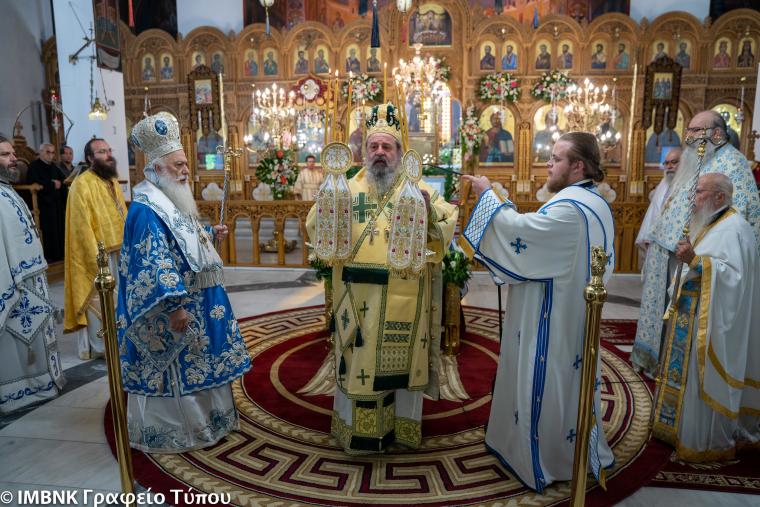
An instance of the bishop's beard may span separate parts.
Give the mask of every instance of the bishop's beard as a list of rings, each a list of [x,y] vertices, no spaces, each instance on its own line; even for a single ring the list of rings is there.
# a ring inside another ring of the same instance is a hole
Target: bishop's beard
[[[172,176],[165,171],[161,171],[157,176],[158,178],[157,185],[182,213],[189,216],[198,217],[198,212],[196,203],[188,182],[179,182]]]
[[[385,195],[393,186],[396,180],[398,164],[392,167],[388,163],[387,159],[382,156],[377,156],[369,159],[366,175],[369,188],[375,192],[380,197]]]
[[[672,188],[671,194],[674,194],[684,187],[688,190],[695,184],[695,178],[698,170],[699,158],[697,152],[698,143],[691,145],[686,145],[680,158],[679,167],[673,179],[671,188]],[[702,166],[704,168],[715,155],[717,147],[708,141]]]
[[[713,217],[718,210],[715,207],[712,202],[705,202],[701,209],[694,211],[690,220],[689,235],[692,242],[694,242],[696,237],[700,234],[704,227],[710,223]]]
[[[92,165],[92,169],[94,173],[103,179],[108,180],[114,178],[118,178],[118,174],[116,166],[116,160],[112,157],[108,157],[106,160],[94,159]]]

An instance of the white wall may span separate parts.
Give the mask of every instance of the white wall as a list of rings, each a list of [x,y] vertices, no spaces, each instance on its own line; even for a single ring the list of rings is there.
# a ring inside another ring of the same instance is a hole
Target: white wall
[[[687,12],[695,16],[701,23],[709,14],[709,8],[710,0],[691,0],[687,1],[681,0],[631,0],[630,5],[630,15],[636,22],[640,22],[642,18],[646,17],[650,22],[660,15],[670,12],[677,11]]]
[[[185,36],[194,29],[200,26],[214,26],[226,34],[231,30],[238,34],[243,28],[243,0],[177,0],[178,32]]]
[[[42,93],[46,86],[44,68],[41,62],[41,53],[42,43],[53,35],[53,23],[49,0],[25,0],[23,1],[3,2],[2,16],[0,16],[0,33],[4,34],[3,41],[3,72],[0,82],[0,133],[11,137],[13,131],[13,123],[19,111],[33,102],[41,103]],[[23,126],[23,133],[31,147],[36,148],[38,143],[49,140],[48,132],[44,125],[45,120],[44,109],[42,113],[42,126],[39,122],[38,107],[33,107],[22,116],[20,120]]]
[[[86,30],[93,22],[92,0],[53,0],[54,4],[58,59],[61,88],[61,100],[64,111],[75,124],[69,133],[68,144],[75,150],[75,160],[83,160],[83,148],[87,141],[95,135],[104,139],[110,144],[118,165],[119,179],[128,181],[129,175],[124,90],[122,73],[102,69],[102,83],[100,76],[101,70],[95,67],[93,78],[95,87],[102,102],[104,102],[103,83],[107,91],[108,100],[115,102],[110,108],[107,120],[101,121],[89,120],[87,115],[90,110],[90,61],[87,57],[93,54],[94,44],[82,52],[79,60],[76,64],[69,63],[68,57],[82,45],[81,30],[69,4],[70,2]]]

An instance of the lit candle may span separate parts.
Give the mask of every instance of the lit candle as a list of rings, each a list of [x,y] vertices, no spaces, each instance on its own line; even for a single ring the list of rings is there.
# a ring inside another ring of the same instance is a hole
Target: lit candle
[[[386,98],[387,94],[387,62],[384,62],[384,66],[383,87],[383,103],[387,102]]]
[[[337,132],[337,123],[338,101],[338,96],[340,84],[339,72],[336,68],[335,74],[335,78],[333,98],[332,130],[332,141],[338,141]]]
[[[352,88],[353,72],[349,70],[348,87],[347,116],[345,137],[347,145],[349,143],[350,131],[351,110],[352,96]]]

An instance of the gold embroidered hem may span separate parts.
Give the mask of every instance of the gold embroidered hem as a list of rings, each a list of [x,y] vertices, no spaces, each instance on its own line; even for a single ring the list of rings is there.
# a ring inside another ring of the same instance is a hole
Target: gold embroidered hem
[[[352,425],[342,419],[337,411],[333,411],[331,422],[331,433],[347,455],[364,455],[383,452],[393,443],[401,444],[412,449],[418,449],[421,443],[421,422],[410,418],[395,416],[396,405],[393,392],[375,402],[361,401],[351,401]]]
[[[703,462],[725,461],[734,459],[737,454],[748,451],[756,451],[760,450],[760,442],[743,442],[739,441],[736,445],[726,449],[699,451],[685,446],[679,442],[676,448],[676,457],[684,461],[696,463]]]

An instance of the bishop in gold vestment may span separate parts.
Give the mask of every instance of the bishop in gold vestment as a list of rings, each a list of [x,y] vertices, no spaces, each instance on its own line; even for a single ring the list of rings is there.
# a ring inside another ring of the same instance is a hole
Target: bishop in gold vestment
[[[434,276],[453,236],[459,210],[424,183],[419,184],[428,201],[427,265],[419,274],[402,277],[393,273],[387,262],[393,206],[402,182],[400,167],[401,152],[399,124],[391,103],[375,107],[368,123],[366,166],[348,182],[353,202],[352,208],[351,255],[345,262],[333,266],[335,363],[336,385],[331,431],[349,455],[383,451],[394,441],[416,449],[421,441],[422,394],[426,389],[436,395],[435,362],[440,344],[440,310],[431,302],[437,297],[440,302],[440,288],[432,290]],[[314,243],[317,211],[315,204],[307,219],[307,230]]]
[[[103,341],[97,334],[101,327],[101,321],[99,301],[94,286],[94,280],[98,270],[96,260],[98,241],[102,241],[110,255],[111,273],[117,273],[116,261],[122,242],[126,210],[125,200],[117,180],[116,163],[108,143],[101,139],[91,139],[84,150],[92,167],[76,177],[70,189],[66,214],[66,226],[64,268],[64,332],[78,332],[78,348],[80,358],[87,359],[104,354]]]

